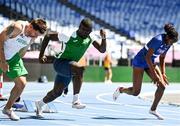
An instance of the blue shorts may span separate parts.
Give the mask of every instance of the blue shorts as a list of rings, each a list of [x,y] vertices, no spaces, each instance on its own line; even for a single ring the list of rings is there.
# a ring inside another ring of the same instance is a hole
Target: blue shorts
[[[144,56],[142,56],[136,55],[134,58],[132,63],[133,67],[144,68],[145,69],[149,68],[149,67],[146,61]],[[154,61],[152,58],[152,62],[154,65]]]
[[[64,85],[66,88],[69,84],[72,78],[71,66],[71,62],[72,62],[74,61],[63,59],[55,59],[53,64],[54,68],[57,73],[55,80],[55,84],[64,84]]]

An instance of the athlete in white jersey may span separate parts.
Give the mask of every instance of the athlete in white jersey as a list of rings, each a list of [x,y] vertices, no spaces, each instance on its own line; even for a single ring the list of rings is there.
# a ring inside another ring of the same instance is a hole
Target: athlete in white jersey
[[[23,62],[21,58],[23,57],[31,43],[40,35],[44,34],[46,30],[47,26],[45,21],[41,19],[35,19],[37,20],[32,20],[30,23],[26,21],[17,21],[13,23],[3,30],[0,34],[0,74],[5,73],[8,77],[14,81],[15,85],[12,90],[11,90],[9,99],[2,112],[6,115],[12,120],[16,121],[20,119],[11,109],[12,106],[16,100],[21,94],[26,84],[26,77],[25,77],[28,73],[25,68]]]

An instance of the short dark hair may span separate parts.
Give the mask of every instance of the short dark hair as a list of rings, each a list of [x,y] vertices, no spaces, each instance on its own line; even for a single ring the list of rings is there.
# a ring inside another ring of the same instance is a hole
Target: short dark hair
[[[47,29],[46,21],[43,19],[38,19],[40,18],[36,19],[35,19],[30,22],[30,23],[33,27],[34,29],[38,31],[42,34],[44,34]]]
[[[164,29],[167,35],[170,39],[174,40],[174,42],[177,42],[178,40],[178,32],[177,32],[172,24],[168,23],[169,24],[165,24]]]
[[[80,25],[82,25],[86,27],[92,28],[92,24],[93,26],[92,21],[92,20],[88,18],[84,18],[81,22]]]

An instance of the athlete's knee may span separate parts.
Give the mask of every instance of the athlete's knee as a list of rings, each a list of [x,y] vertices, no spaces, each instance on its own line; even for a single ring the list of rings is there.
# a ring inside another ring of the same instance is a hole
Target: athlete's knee
[[[15,88],[18,88],[18,90],[24,89],[26,85],[27,82],[25,77],[20,77],[22,78],[16,78],[14,82],[15,82]]]
[[[83,76],[83,73],[85,68],[80,66],[71,66],[73,67],[72,70],[74,76]]]
[[[17,84],[16,83],[16,87],[20,90],[20,89],[24,89],[26,85],[26,83],[25,82],[21,82]]]

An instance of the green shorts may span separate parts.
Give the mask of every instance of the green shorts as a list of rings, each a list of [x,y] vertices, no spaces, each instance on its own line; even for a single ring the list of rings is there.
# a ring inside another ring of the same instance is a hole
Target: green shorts
[[[17,54],[13,56],[10,60],[7,60],[7,61],[9,65],[9,71],[5,73],[7,76],[8,77],[11,79],[15,79],[16,77],[23,76],[27,75],[28,73],[25,67],[24,66],[23,62],[20,56],[19,57],[19,53],[17,53]],[[3,72],[0,68],[0,74],[4,73]]]

